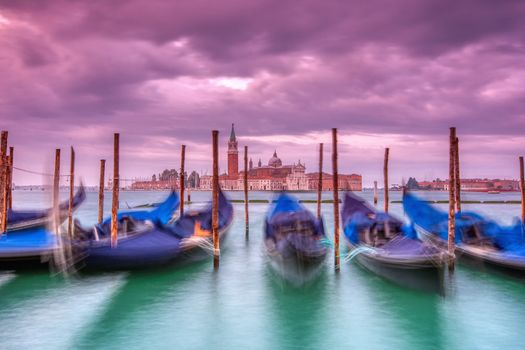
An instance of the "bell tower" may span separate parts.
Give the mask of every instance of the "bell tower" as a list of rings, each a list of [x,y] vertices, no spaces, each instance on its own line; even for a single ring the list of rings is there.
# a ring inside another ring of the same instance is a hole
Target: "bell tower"
[[[230,136],[228,144],[228,149],[227,153],[228,157],[228,176],[231,178],[238,178],[238,144],[235,133],[234,128],[234,123],[232,125]]]

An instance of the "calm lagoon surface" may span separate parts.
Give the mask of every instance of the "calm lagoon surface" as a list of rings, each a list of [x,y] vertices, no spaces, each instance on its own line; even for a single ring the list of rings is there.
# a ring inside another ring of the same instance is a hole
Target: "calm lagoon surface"
[[[66,278],[50,275],[47,271],[24,273],[0,272],[0,349],[328,349],[524,349],[523,328],[525,324],[525,283],[514,279],[458,265],[454,274],[447,277],[447,292],[445,297],[402,288],[365,271],[354,262],[343,262],[339,274],[333,271],[333,256],[328,257],[324,271],[316,280],[302,287],[294,287],[276,276],[269,267],[262,251],[263,222],[269,204],[250,204],[250,237],[245,241],[244,222],[244,203],[234,203],[236,215],[227,240],[221,248],[220,270],[214,273],[211,259],[192,265],[134,272],[77,275]],[[503,224],[510,224],[520,213],[520,204],[463,204],[463,210],[475,210]],[[14,205],[18,208],[42,208],[50,205],[50,193],[36,191],[14,191]],[[120,195],[121,207],[133,206],[161,201],[168,193],[123,191]],[[93,224],[97,216],[97,192],[88,192],[87,200],[74,215],[85,225]],[[486,194],[464,193],[463,200],[519,200],[519,193]],[[333,204],[322,204],[327,234],[333,236]],[[209,192],[191,192],[193,207],[203,205],[211,196]],[[441,192],[417,192],[422,197],[435,200],[447,199],[449,194]],[[250,199],[270,199],[275,195],[267,192],[250,192]],[[390,205],[390,212],[403,218],[402,205],[394,203]],[[316,199],[316,193],[296,193],[300,199]],[[243,199],[243,192],[228,192],[230,199]],[[111,194],[106,192],[105,212],[109,214]],[[390,192],[390,200],[400,200],[401,192]],[[368,200],[372,201],[372,191],[359,193]],[[324,199],[330,199],[332,194],[324,193]],[[315,211],[316,204],[305,205]],[[449,204],[439,204],[445,211]],[[379,209],[384,207],[380,197]]]

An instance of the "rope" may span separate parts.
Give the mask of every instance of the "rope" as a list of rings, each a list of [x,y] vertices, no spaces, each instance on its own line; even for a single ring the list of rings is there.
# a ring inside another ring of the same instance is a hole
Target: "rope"
[[[378,252],[378,250],[363,246],[361,246],[359,247],[354,249],[347,254],[344,258],[344,262],[348,262],[350,261],[358,255],[362,253],[366,253],[377,254]]]
[[[201,248],[209,254],[212,255],[215,253],[215,249],[212,242],[207,238],[201,237],[195,237],[193,236],[182,240],[184,241],[180,244],[184,247],[190,247],[196,245]],[[220,250],[217,250],[217,253],[220,253]]]
[[[440,258],[432,259],[432,263],[436,266],[441,266],[440,262],[444,259],[442,258],[445,257],[447,262],[448,261],[452,258],[456,259],[455,252],[451,254],[448,251],[438,244],[428,239],[427,240],[423,240],[423,246],[426,247],[430,247],[431,250],[436,250],[436,249],[440,252],[439,257]]]
[[[436,250],[440,251],[439,258],[433,259],[432,263],[436,266],[440,266],[442,264],[440,264],[443,259],[444,256],[448,262],[451,258],[455,259],[457,258],[455,252],[453,253],[449,253],[448,250],[438,243],[437,241],[435,242],[432,240],[427,238],[423,238],[425,239],[422,239],[423,245],[425,247],[429,247],[431,251],[432,250]],[[414,226],[413,229],[417,231],[417,230]],[[420,239],[419,237],[416,238]]]
[[[13,166],[13,169],[23,172],[32,174],[37,175],[45,176],[54,177],[54,174],[49,173],[39,172],[31,170]],[[117,178],[117,180],[125,182],[134,182],[138,181],[136,179],[124,178]],[[68,174],[61,174],[60,177],[64,177],[68,178],[71,176]]]
[[[47,173],[43,173],[34,171],[13,166],[13,169],[24,172],[36,175],[48,176],[52,177],[55,175],[53,174]],[[70,175],[58,175],[61,177],[70,177]]]
[[[333,242],[327,237],[323,238],[321,238],[320,241],[321,245],[323,245],[325,247],[329,247],[329,248],[333,247]]]

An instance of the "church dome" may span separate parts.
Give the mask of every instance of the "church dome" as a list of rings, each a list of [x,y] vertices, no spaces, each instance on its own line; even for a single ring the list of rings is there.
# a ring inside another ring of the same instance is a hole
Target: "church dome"
[[[268,166],[273,167],[280,167],[282,166],[282,162],[280,158],[279,159],[277,155],[275,150],[272,158],[271,157],[268,163]]]

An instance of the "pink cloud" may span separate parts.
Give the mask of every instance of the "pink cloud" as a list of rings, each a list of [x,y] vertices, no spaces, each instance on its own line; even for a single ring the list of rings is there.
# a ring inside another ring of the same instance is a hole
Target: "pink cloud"
[[[177,167],[180,143],[188,144],[188,168],[210,170],[209,157],[210,129],[218,128],[226,138],[231,121],[236,123],[239,136],[246,137],[254,156],[266,159],[276,147],[284,161],[295,162],[298,154],[310,164],[315,164],[317,142],[333,127],[338,127],[343,135],[350,135],[342,148],[348,159],[341,162],[344,171],[363,173],[367,184],[379,175],[383,147],[391,146],[394,177],[445,177],[448,126],[456,125],[461,136],[465,174],[476,176],[515,177],[514,158],[523,151],[523,133],[525,129],[525,89],[523,84],[525,53],[525,5],[518,1],[505,2],[401,1],[395,7],[380,1],[305,1],[300,4],[271,1],[224,1],[211,6],[208,1],[170,2],[136,0],[121,2],[77,1],[46,1],[0,2],[0,128],[10,130],[10,140],[17,150],[16,160],[21,167],[42,169],[55,148],[76,145],[79,170],[89,183],[97,183],[98,158],[111,156],[111,133],[121,131],[123,152],[122,166],[128,176],[146,176],[165,167]],[[40,182],[39,178],[17,173],[19,183]]]

